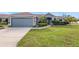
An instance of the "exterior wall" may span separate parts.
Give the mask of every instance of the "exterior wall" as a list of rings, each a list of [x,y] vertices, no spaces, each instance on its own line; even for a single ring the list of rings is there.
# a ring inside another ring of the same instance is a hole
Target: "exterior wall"
[[[62,20],[63,21],[65,21],[63,17]]]
[[[52,20],[54,20],[54,17],[52,17]]]
[[[11,17],[9,17],[8,20],[8,26],[11,26]]]
[[[36,19],[37,18],[33,17],[33,26],[36,26]]]
[[[2,22],[4,22],[6,19],[7,18],[2,18]]]
[[[52,17],[52,20],[54,20],[54,18],[56,18],[56,20],[60,21],[61,18],[63,22],[64,20],[64,18],[63,18]]]

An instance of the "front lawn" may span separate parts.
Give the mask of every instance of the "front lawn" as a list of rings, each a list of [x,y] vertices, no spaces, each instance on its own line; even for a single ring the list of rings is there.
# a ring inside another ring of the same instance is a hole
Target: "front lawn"
[[[73,47],[71,46],[76,47],[78,46],[79,48],[79,25],[66,25],[64,26],[56,26],[45,29],[39,30],[41,29],[37,30],[31,30],[28,34],[23,37],[23,39],[18,42],[18,46],[21,47]]]

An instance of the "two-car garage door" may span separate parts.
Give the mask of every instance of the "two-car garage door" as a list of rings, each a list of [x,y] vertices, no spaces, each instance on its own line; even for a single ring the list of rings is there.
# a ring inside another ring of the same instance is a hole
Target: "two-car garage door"
[[[33,25],[33,19],[31,18],[12,18],[11,21],[11,26],[14,27],[32,27]]]

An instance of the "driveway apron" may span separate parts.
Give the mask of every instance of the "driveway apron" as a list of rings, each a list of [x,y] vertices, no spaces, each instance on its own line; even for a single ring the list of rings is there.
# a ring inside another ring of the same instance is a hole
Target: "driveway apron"
[[[6,29],[0,30],[0,47],[16,47],[18,41],[23,38],[26,33],[30,31],[31,28],[8,28]]]

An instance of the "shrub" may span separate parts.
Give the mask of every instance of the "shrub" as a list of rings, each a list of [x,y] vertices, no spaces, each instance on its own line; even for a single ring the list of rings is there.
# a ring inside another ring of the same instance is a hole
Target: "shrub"
[[[7,25],[7,23],[5,22],[1,22],[0,25]]]
[[[1,24],[0,27],[3,27]]]
[[[59,25],[59,21],[55,20],[51,22],[54,24],[52,25]]]
[[[0,27],[0,29],[3,29],[4,28],[1,24]]]
[[[64,22],[56,20],[51,22],[54,24],[52,25],[64,25],[69,24],[69,22],[65,22],[64,20]]]
[[[68,24],[70,23],[65,21],[64,24]]]
[[[47,23],[38,23],[39,28],[40,27],[47,26]]]

